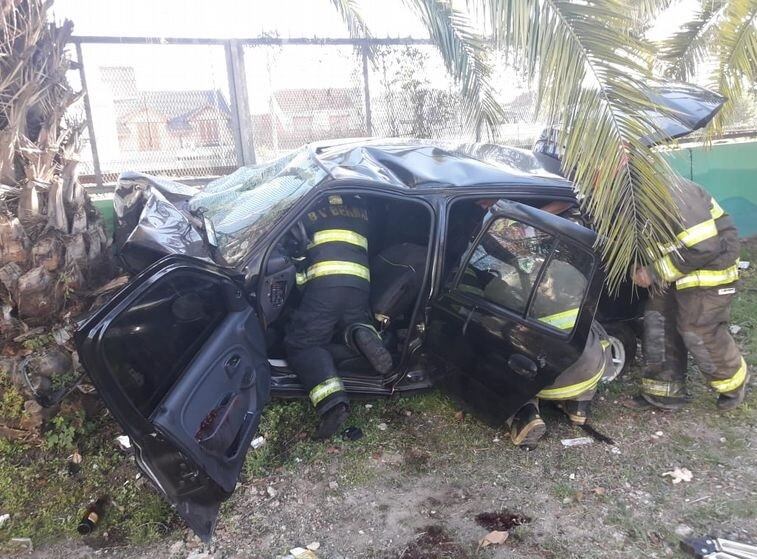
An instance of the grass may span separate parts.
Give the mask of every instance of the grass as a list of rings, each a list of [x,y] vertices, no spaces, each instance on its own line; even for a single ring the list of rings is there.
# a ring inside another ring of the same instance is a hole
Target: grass
[[[3,542],[14,537],[31,537],[35,546],[67,537],[77,537],[76,527],[87,505],[104,493],[112,499],[101,526],[87,541],[93,547],[113,546],[154,541],[174,527],[176,520],[170,509],[144,479],[137,480],[133,459],[116,450],[114,439],[120,432],[100,407],[94,418],[86,418],[81,408],[69,404],[53,419],[40,441],[26,442],[0,439],[0,514],[9,513],[11,518],[0,530],[0,552]],[[69,458],[75,451],[83,457],[77,472]],[[2,402],[4,406],[13,392],[5,386]]]

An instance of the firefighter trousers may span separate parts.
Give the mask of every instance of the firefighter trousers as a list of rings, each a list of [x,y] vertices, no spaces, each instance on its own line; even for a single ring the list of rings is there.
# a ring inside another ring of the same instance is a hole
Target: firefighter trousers
[[[321,287],[314,285],[306,287],[300,304],[293,314],[287,327],[284,343],[288,362],[301,381],[318,413],[322,414],[342,402],[347,403],[348,399],[331,354],[327,349],[337,329],[343,329],[348,325],[357,323],[370,324],[369,291],[353,287]]]
[[[559,375],[551,385],[541,390],[529,403],[538,407],[538,400],[548,400],[560,402],[563,410],[573,422],[581,424],[586,420],[589,405],[595,395],[599,382],[605,373],[607,367],[612,366],[612,354],[609,341],[603,328],[594,322],[590,331],[584,350],[578,360]]]
[[[715,392],[728,395],[737,392],[746,380],[747,367],[729,331],[729,324],[731,304],[735,294],[735,288],[732,284],[718,287],[696,287],[680,290],[672,286],[662,293],[650,295],[644,314],[644,334],[642,343],[645,363],[641,392],[651,402],[663,403],[679,401],[686,396],[685,381],[687,353],[691,353],[699,369]]]

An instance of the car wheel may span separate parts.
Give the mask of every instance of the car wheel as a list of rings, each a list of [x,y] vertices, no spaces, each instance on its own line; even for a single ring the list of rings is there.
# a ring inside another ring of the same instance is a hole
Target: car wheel
[[[602,324],[606,332],[610,345],[614,365],[613,370],[603,376],[603,382],[608,382],[617,378],[626,373],[630,366],[635,360],[637,352],[637,337],[635,332],[629,324],[621,322]]]

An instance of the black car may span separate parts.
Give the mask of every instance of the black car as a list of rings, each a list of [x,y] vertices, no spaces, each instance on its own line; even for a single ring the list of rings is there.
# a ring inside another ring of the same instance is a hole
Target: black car
[[[310,146],[265,166],[243,168],[200,189],[137,173],[123,173],[113,199],[118,222],[114,243],[124,266],[138,274],[108,302],[81,321],[75,338],[81,361],[107,406],[134,444],[136,462],[201,538],[211,538],[221,502],[232,493],[264,408],[271,397],[302,398],[306,393],[287,365],[282,345],[282,328],[298,302],[296,257],[309,242],[300,219],[324,197],[349,194],[365,198],[373,228],[369,238],[372,310],[395,366],[382,377],[336,336],[330,349],[351,397],[385,397],[439,386],[490,421],[503,421],[580,357],[595,318],[613,334],[616,376],[637,347],[633,325],[640,304],[629,286],[611,298],[604,290],[601,264],[594,250],[596,235],[579,211],[573,184],[546,169],[559,172],[559,147],[548,132],[532,152],[495,145],[451,145],[414,141],[350,141]],[[646,141],[679,137],[707,124],[725,100],[717,94],[686,84],[661,84],[648,90],[658,128]]]
[[[595,247],[596,234],[584,224],[571,182],[545,171],[533,152],[493,145],[446,146],[420,142],[361,141],[307,147],[268,166],[244,169],[199,191],[131,172],[122,176],[116,198],[120,227],[116,242],[124,264],[139,272],[127,286],[80,323],[76,339],[82,363],[112,413],[134,444],[138,464],[200,537],[211,537],[220,503],[233,492],[262,411],[271,397],[298,398],[307,395],[286,362],[282,344],[283,325],[298,301],[296,248],[307,242],[299,220],[324,197],[340,194],[360,195],[369,208],[373,230],[370,238],[372,309],[396,366],[382,377],[337,338],[331,349],[347,390],[354,397],[385,397],[439,386],[491,421],[502,421],[580,357],[603,290],[603,273]],[[631,321],[636,315],[637,301],[626,294],[609,305],[601,321]]]

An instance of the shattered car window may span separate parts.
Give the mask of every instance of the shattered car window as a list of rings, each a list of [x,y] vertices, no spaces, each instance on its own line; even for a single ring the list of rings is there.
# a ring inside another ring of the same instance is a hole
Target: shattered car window
[[[327,174],[314,160],[306,148],[265,165],[254,167],[244,167],[231,174],[208,184],[203,191],[190,201],[192,211],[201,213],[211,221],[214,227],[219,251],[229,265],[236,265],[243,259],[258,239],[273,228],[283,214],[303,195],[326,178]]]

